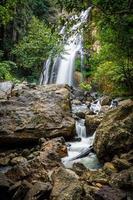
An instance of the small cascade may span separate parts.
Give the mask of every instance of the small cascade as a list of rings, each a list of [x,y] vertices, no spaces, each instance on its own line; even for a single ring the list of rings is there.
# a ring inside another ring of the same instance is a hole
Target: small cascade
[[[86,131],[85,123],[85,119],[80,119],[76,120],[76,131],[77,135],[75,139],[75,141],[67,143],[68,149],[68,156],[62,159],[63,164],[67,167],[70,168],[71,168],[74,162],[78,162],[82,163],[88,168],[93,170],[94,169],[101,167],[96,156],[92,151],[92,147],[94,142],[95,137],[95,133],[91,136],[87,136]],[[74,113],[81,110],[86,109],[86,106],[81,104],[73,107],[72,105],[73,114]]]
[[[78,137],[81,138],[86,138],[86,130],[85,123],[85,119],[79,119],[81,120],[77,120],[76,123],[76,132]]]
[[[83,61],[84,57],[83,46],[83,39],[82,35],[83,35],[82,25],[85,23],[86,23],[91,7],[86,10],[87,11],[82,11],[79,17],[76,15],[70,18],[71,21],[75,20],[75,23],[69,31],[68,33],[67,30],[67,21],[65,24],[62,28],[59,34],[62,36],[64,43],[64,53],[60,56],[56,56],[58,57],[54,59],[53,64],[51,62],[51,57],[49,58],[48,59],[44,65],[40,80],[40,84],[50,84],[54,83],[59,84],[67,84],[71,86],[73,86],[73,76],[75,68],[75,61],[77,54],[80,54],[81,56],[81,72],[83,69]],[[70,35],[69,37],[67,36]]]

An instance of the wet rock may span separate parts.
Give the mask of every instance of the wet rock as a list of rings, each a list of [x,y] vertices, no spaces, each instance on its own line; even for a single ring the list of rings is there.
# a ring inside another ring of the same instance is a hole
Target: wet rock
[[[95,150],[98,157],[101,161],[110,161],[113,157],[115,154],[119,155],[123,152],[127,152],[132,149],[133,141],[133,133],[132,135],[133,129],[133,101],[128,102],[122,106],[118,107],[113,110],[109,111],[104,117],[98,128],[96,132],[96,135],[94,143],[94,150]]]
[[[101,122],[102,118],[102,116],[96,115],[86,115],[85,118],[86,129],[88,134],[89,135],[93,134],[96,130]]]
[[[126,193],[119,189],[112,188],[108,186],[104,186],[94,194],[95,200],[125,200],[126,196]]]
[[[63,136],[67,138],[72,137],[75,133],[75,122],[71,115],[70,110],[71,112],[70,103],[70,93],[67,87],[62,85],[58,86],[57,85],[37,86],[34,88],[29,88],[28,86],[22,85],[20,88],[16,89],[16,85],[13,90],[12,93],[17,89],[17,93],[11,95],[13,96],[7,100],[1,100],[0,103],[0,145],[5,147],[7,145],[14,144],[19,146],[23,144],[29,143],[33,144],[38,141],[39,138],[46,137],[44,138],[50,137],[50,138],[59,136]]]
[[[80,176],[84,173],[85,170],[86,172],[87,168],[81,163],[77,163],[79,162],[75,163],[74,163],[72,167],[73,171],[75,171],[76,174]]]
[[[49,199],[50,193],[52,189],[52,185],[48,182],[45,183],[41,182],[36,182],[30,189],[26,195],[24,199],[25,200],[38,200],[45,199]]]
[[[82,187],[79,181],[77,175],[76,177],[75,173],[69,170],[62,168],[58,168],[54,173],[52,176],[53,183],[53,187],[51,196],[52,200],[81,200],[82,195],[83,191]]]

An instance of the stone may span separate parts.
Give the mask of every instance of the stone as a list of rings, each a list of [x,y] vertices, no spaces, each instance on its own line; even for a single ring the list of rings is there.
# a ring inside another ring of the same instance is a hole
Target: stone
[[[115,155],[119,155],[122,153],[130,151],[132,149],[133,141],[133,101],[126,101],[128,102],[123,105],[118,107],[108,112],[104,117],[102,121],[96,131],[96,135],[94,143],[94,149],[100,161],[104,162],[105,161],[110,161]]]
[[[95,199],[96,200],[100,200],[98,199],[103,200],[125,200],[126,196],[126,193],[123,191],[119,189],[113,188],[112,188],[109,186],[104,186],[101,188],[97,191],[96,191],[94,195]]]
[[[10,197],[8,193],[8,190],[11,185],[11,181],[2,173],[0,171],[0,199],[3,200],[10,200]]]
[[[84,173],[83,172],[87,170],[87,168],[81,163],[76,162],[78,163],[74,163],[72,167],[73,171],[75,171],[76,174],[80,176]]]
[[[18,200],[25,199],[25,197],[27,193],[30,189],[32,186],[28,181],[25,180],[20,183],[22,184],[17,186],[19,187],[16,187],[16,192],[15,190],[13,195],[12,198],[14,200]],[[11,192],[11,188],[10,190],[10,193],[13,192],[13,189]]]
[[[123,170],[117,173],[115,173],[111,176],[110,185],[114,187],[126,189],[130,190],[128,189],[133,189],[133,166],[128,169]]]
[[[117,158],[112,161],[113,163],[116,167],[117,168],[120,170],[127,169],[133,165],[126,160],[126,159]]]
[[[27,159],[21,156],[17,156],[19,157],[15,157],[10,161],[12,165],[14,165],[27,162]]]
[[[106,162],[103,167],[103,169],[106,173],[106,174],[110,175],[117,172],[118,171],[114,165],[114,164],[110,162]]]
[[[7,157],[4,157],[0,158],[0,166],[5,166],[9,164],[10,160],[10,158],[6,156]]]
[[[102,96],[100,100],[101,106],[110,105],[111,101],[111,98],[108,96],[103,96],[103,98]]]
[[[53,170],[58,167],[63,166],[62,162],[61,164],[61,159],[62,157],[67,155],[65,142],[63,138],[54,138],[54,139],[46,141],[46,140],[41,144],[39,154],[35,155],[32,156],[34,157],[30,159],[26,162],[20,163],[14,166],[6,172],[6,176],[12,180],[12,181],[16,182],[24,179],[30,182],[31,183],[37,181],[45,182],[49,182],[49,177],[48,172]]]
[[[36,200],[45,199],[49,199],[50,194],[52,189],[52,185],[48,182],[44,183],[45,182],[36,182],[30,189],[27,193],[25,197],[24,196],[24,200]]]
[[[51,195],[52,200],[81,200],[82,195],[83,191],[82,187],[79,181],[77,176],[71,171],[61,167],[54,171],[53,176],[52,174],[53,187]]]
[[[102,116],[98,115],[86,115],[85,117],[85,121],[87,133],[87,135],[92,135],[96,130],[101,122],[102,118]]]
[[[70,138],[74,136],[75,132],[75,120],[71,117],[70,96],[70,92],[68,88],[64,85],[58,85],[37,86],[34,88],[29,88],[27,85],[21,84],[13,88],[12,92],[17,89],[17,93],[13,94],[8,100],[0,100],[0,145],[7,146],[12,145],[12,146],[16,145],[20,146],[25,145],[33,144],[37,143],[38,139],[43,137],[46,138],[52,138],[62,136],[66,138]]]

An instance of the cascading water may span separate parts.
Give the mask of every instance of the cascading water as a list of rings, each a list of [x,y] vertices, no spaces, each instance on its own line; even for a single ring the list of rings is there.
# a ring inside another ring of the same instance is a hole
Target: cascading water
[[[73,85],[73,74],[75,66],[74,65],[77,53],[80,53],[81,57],[81,69],[83,66],[83,61],[84,57],[83,48],[83,44],[82,29],[81,27],[87,20],[91,7],[86,10],[87,11],[82,11],[80,17],[74,16],[69,20],[74,20],[75,18],[76,23],[71,29],[70,31],[71,35],[67,40],[67,41],[64,45],[64,51],[63,55],[56,57],[53,64],[52,65],[51,58],[50,58],[47,60],[44,66],[43,71],[40,78],[40,84],[50,84],[54,83],[59,84],[67,84],[71,86]],[[64,25],[60,32],[60,35],[64,35],[64,41],[65,39],[65,30],[67,26],[67,25],[68,24]]]
[[[98,161],[96,155],[91,151],[95,136],[95,132],[93,135],[88,137],[86,133],[85,120],[86,119],[78,119],[80,120],[76,120],[76,128],[77,138],[75,139],[81,139],[80,141],[76,141],[67,143],[68,149],[68,156],[62,159],[63,164],[67,167],[70,168],[71,168],[74,162],[79,162],[84,164],[87,168],[91,169],[95,169],[101,167],[101,166]],[[84,107],[86,106],[82,106],[82,104],[80,108],[80,106],[76,107],[73,108],[73,112],[76,111],[76,113],[78,108],[79,110],[79,111],[86,108]]]

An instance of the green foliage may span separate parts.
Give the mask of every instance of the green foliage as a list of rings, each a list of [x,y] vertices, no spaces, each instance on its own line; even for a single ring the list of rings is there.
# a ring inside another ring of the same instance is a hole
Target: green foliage
[[[88,46],[91,45],[91,54],[90,63],[92,71],[94,82],[98,83],[101,91],[109,94],[118,93],[132,94],[133,82],[133,39],[132,35],[133,31],[132,26],[133,19],[131,9],[131,5],[130,1],[126,0],[111,1],[107,0],[92,0],[95,6],[92,13],[92,18],[93,30],[96,30],[95,37],[93,36],[91,42]],[[100,45],[100,51],[96,53],[93,49],[93,46],[96,41],[99,41]],[[92,37],[91,29],[89,32]]]
[[[33,17],[29,24],[28,29],[27,35],[18,43],[13,51],[13,53],[16,57],[16,58],[18,65],[24,69],[25,68],[31,68],[31,69],[35,75],[35,71],[37,71],[37,74],[40,73],[40,70],[37,70],[41,68],[42,64],[48,57],[48,56],[53,54],[55,55],[61,51],[61,47],[59,44],[59,37],[57,33],[52,33],[50,28],[48,28],[45,24],[35,17]]]
[[[14,80],[14,77],[12,75],[12,70],[16,68],[16,64],[14,62],[8,61],[2,61],[4,62],[0,62],[0,80]]]
[[[89,91],[93,88],[92,87],[89,83],[83,82],[81,83],[80,84],[80,88],[84,90]]]

